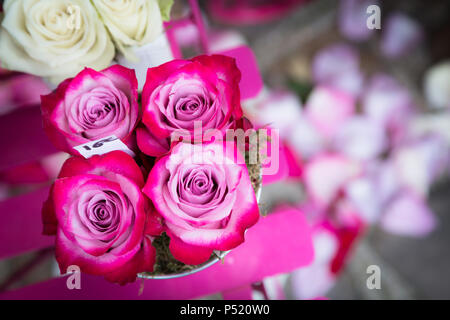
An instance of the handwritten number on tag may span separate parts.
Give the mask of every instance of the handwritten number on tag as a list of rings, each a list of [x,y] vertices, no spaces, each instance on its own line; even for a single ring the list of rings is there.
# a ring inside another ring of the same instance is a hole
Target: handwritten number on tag
[[[104,139],[103,139],[94,143],[92,146],[92,148],[98,148],[102,147],[105,143],[111,142],[119,139],[116,137],[109,137]],[[90,146],[85,145],[83,148],[88,151],[92,150]]]

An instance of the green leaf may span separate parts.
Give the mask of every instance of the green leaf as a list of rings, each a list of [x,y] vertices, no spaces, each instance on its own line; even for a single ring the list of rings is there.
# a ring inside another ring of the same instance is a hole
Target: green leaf
[[[173,0],[157,0],[160,8],[161,14],[163,21],[169,21],[170,19],[170,13],[172,6],[174,2]]]

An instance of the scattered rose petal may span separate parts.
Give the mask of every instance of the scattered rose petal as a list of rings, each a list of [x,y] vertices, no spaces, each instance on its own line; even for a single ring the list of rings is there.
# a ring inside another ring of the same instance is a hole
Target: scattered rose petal
[[[334,135],[342,124],[352,116],[355,110],[355,101],[352,96],[344,92],[328,87],[319,86],[311,94],[306,104],[305,111],[307,117],[323,136],[329,138]]]
[[[422,198],[416,196],[412,193],[406,192],[395,198],[387,208],[381,218],[380,223],[381,227],[386,231],[405,236],[424,236],[430,233],[435,228],[437,221],[433,213]]]
[[[396,13],[390,15],[386,20],[382,35],[381,44],[381,51],[387,58],[398,58],[414,50],[423,38],[423,31],[421,26],[411,18],[404,14],[400,13]]]

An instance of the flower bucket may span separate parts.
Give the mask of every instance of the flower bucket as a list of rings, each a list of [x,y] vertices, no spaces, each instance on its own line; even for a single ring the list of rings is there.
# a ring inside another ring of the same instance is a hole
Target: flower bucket
[[[234,58],[242,74],[242,78],[239,86],[241,91],[241,99],[243,100],[255,97],[261,90],[263,85],[261,76],[257,66],[256,60],[251,49],[246,46],[241,46],[222,52],[215,52],[213,53],[223,54]],[[197,28],[199,40],[204,54],[211,54],[209,43],[208,31],[206,29],[198,4],[196,0],[189,0],[189,4],[191,9],[191,14],[189,18],[185,18],[178,21],[171,21],[166,24],[166,35],[169,42],[173,57],[177,59],[183,58],[179,44],[176,40],[175,33],[177,28],[181,28],[186,19],[190,20]],[[204,270],[212,266],[224,258],[230,251],[215,251],[208,261],[198,265],[185,265],[179,272],[167,273],[155,271],[151,273],[144,272],[138,274],[138,278],[145,279],[157,279],[161,280],[178,278],[187,276]],[[249,164],[247,167],[252,184],[255,191],[256,199],[259,205],[262,188],[262,183],[263,169],[260,163],[250,168]],[[173,261],[182,265],[182,263],[175,260]]]

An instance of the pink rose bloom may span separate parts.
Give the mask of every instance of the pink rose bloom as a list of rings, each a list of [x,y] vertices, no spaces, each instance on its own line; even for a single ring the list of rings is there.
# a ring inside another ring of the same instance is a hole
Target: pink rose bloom
[[[78,265],[82,272],[95,275],[103,275],[107,280],[122,284],[134,281],[138,272],[152,271],[156,252],[152,245],[152,236],[160,234],[162,228],[148,200],[141,191],[144,181],[142,173],[132,157],[121,151],[115,151],[101,156],[94,156],[87,160],[80,157],[74,157],[67,160],[51,190],[49,198],[43,208],[44,234],[56,234],[56,256],[61,272],[65,273],[70,265]]]
[[[167,152],[172,134],[188,135],[197,140],[203,137],[194,135],[194,126],[196,121],[201,123],[203,132],[209,129],[216,129],[224,131],[232,121],[242,117],[239,85],[241,74],[233,58],[220,55],[204,56],[206,55],[189,60],[174,60],[157,67],[148,69],[147,80],[143,90],[142,98],[143,104],[143,123],[145,127],[137,129],[137,140],[139,148],[149,156],[160,156]]]
[[[226,251],[234,248],[244,242],[244,234],[246,230],[257,222],[259,217],[259,211],[256,198],[243,159],[234,159],[228,155],[228,149],[224,151],[224,144],[220,143],[199,144],[195,145],[179,143],[172,149],[171,154],[160,159],[150,173],[146,184],[143,190],[152,200],[157,210],[165,219],[166,231],[170,238],[170,250],[176,259],[186,264],[199,264],[208,260],[214,250]]]
[[[128,69],[117,64],[99,72],[87,67],[74,78],[68,79],[61,83],[53,93],[41,97],[41,106],[44,122],[44,129],[52,142],[58,149],[75,155],[79,154],[73,147],[113,135],[127,143],[131,143],[132,133],[137,123],[139,116],[139,106],[137,100],[137,81],[134,70]]]

